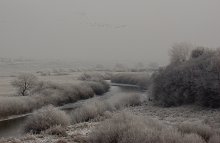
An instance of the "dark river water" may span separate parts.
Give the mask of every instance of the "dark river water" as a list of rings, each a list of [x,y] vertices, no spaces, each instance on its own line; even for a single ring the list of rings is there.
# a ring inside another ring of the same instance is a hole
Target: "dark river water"
[[[2,121],[0,121],[0,138],[5,137],[13,137],[20,136],[24,134],[24,125],[27,118],[27,116],[23,117],[21,117],[14,119]],[[108,92],[101,96],[97,96],[93,98],[85,100],[82,100],[74,103],[70,103],[65,105],[59,108],[63,110],[74,109],[80,106],[84,102],[88,101],[89,100],[99,99],[100,100],[106,99],[113,95],[121,93],[130,93],[132,92],[145,94],[143,92],[136,88],[128,87],[126,87],[112,86]]]
[[[24,134],[23,127],[25,123],[27,117],[26,116],[24,117],[18,118],[10,120],[8,120],[0,122],[0,137],[9,137],[14,136],[12,137],[19,136],[20,136]]]

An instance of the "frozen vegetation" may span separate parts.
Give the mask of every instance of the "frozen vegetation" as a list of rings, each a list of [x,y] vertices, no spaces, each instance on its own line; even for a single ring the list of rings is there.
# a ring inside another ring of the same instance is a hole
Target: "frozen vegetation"
[[[17,92],[18,96],[4,96],[0,97],[0,118],[4,118],[11,115],[16,115],[21,114],[28,113],[43,106],[51,104],[55,106],[59,106],[64,104],[69,103],[75,102],[82,99],[87,99],[92,97],[96,94],[102,94],[108,91],[109,87],[108,83],[104,81],[97,81],[89,82],[85,81],[77,84],[60,84],[49,82],[42,82],[42,81],[34,84],[34,86],[28,87],[22,87],[25,86],[30,83],[24,83],[22,79],[20,82],[20,75],[18,79],[19,84],[18,93]]]
[[[200,47],[200,48],[193,49],[188,59],[186,54],[182,54],[183,50],[177,50],[181,48],[182,47],[177,47],[176,51],[179,51],[173,53],[172,59],[171,63],[167,66],[161,69],[153,75],[152,97],[155,103],[164,106],[177,106],[185,104],[196,104],[201,106],[210,107],[217,108],[215,107],[220,107],[220,53],[219,49],[215,50]]]
[[[170,64],[157,70],[152,75],[145,72],[136,72],[132,73],[124,72],[120,73],[116,72],[100,74],[96,73],[83,73],[76,79],[81,81],[76,84],[65,84],[41,81],[30,74],[19,76],[13,83],[17,90],[16,96],[7,97],[1,97],[0,104],[1,117],[26,113],[34,111],[32,115],[28,117],[24,129],[27,134],[22,137],[17,138],[1,139],[0,142],[29,143],[41,142],[62,143],[76,142],[91,143],[219,143],[220,137],[220,122],[219,118],[220,95],[219,91],[220,55],[219,49],[211,50],[207,48],[199,47],[192,50],[187,49],[187,46],[182,44],[173,46],[170,52],[171,56]],[[82,99],[88,99],[94,97],[94,95],[101,95],[109,91],[110,85],[104,80],[110,80],[115,83],[136,85],[147,90],[143,95],[138,93],[117,93],[108,97],[87,100],[75,109],[65,112],[60,110],[55,106],[76,102]]]
[[[114,74],[111,79],[111,80],[113,83],[128,84],[135,85],[139,86],[144,89],[148,89],[149,85],[151,84],[150,79],[150,75],[148,73],[142,72],[144,73],[124,73]]]

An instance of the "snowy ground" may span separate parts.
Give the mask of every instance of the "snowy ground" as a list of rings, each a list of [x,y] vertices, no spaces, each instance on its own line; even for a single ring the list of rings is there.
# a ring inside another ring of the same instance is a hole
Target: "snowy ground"
[[[151,103],[147,102],[140,106],[133,107],[129,107],[119,111],[117,111],[117,113],[124,112],[131,112],[134,114],[146,117],[146,118],[150,118],[157,119],[161,121],[166,124],[173,125],[178,125],[178,124],[183,122],[198,123],[203,123],[207,124],[216,129],[220,129],[220,109],[205,109],[200,107],[192,106],[188,105],[188,106],[175,107],[169,108],[164,108],[156,106],[151,105]],[[69,126],[66,130],[67,135],[65,136],[49,135],[44,133],[39,135],[31,135],[29,134],[22,137],[16,138],[4,139],[0,140],[1,143],[75,143],[73,142],[80,143],[86,143],[86,138],[95,126],[98,126],[100,122],[99,121],[103,120],[106,118],[100,119],[100,118],[89,122],[81,123]]]

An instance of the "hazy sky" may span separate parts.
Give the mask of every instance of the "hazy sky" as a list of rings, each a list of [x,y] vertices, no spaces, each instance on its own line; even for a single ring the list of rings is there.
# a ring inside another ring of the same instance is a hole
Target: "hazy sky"
[[[67,59],[77,59],[87,61],[93,61],[97,60],[102,61],[137,61],[150,62],[154,61],[162,63],[166,63],[168,56],[168,50],[175,42],[188,42],[197,45],[202,45],[214,48],[220,46],[220,0],[0,0],[0,57],[23,57],[44,58]]]

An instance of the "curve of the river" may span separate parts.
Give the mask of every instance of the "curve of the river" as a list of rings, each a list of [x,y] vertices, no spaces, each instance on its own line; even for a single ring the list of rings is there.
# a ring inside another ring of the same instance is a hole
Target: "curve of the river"
[[[32,114],[30,113],[31,114],[22,115],[11,119],[0,121],[0,138],[3,137],[13,137],[20,136],[24,134],[23,129],[24,125],[28,115]],[[139,88],[130,86],[126,86],[114,85],[115,86],[111,86],[110,91],[101,96],[96,96],[93,98],[92,98],[85,100],[81,100],[74,103],[65,104],[64,106],[58,107],[59,108],[62,110],[66,110],[75,109],[81,106],[84,102],[89,101],[96,100],[94,99],[102,100],[106,99],[113,95],[121,93],[128,93],[132,92],[139,93],[143,95],[145,95],[145,91],[141,91]]]

